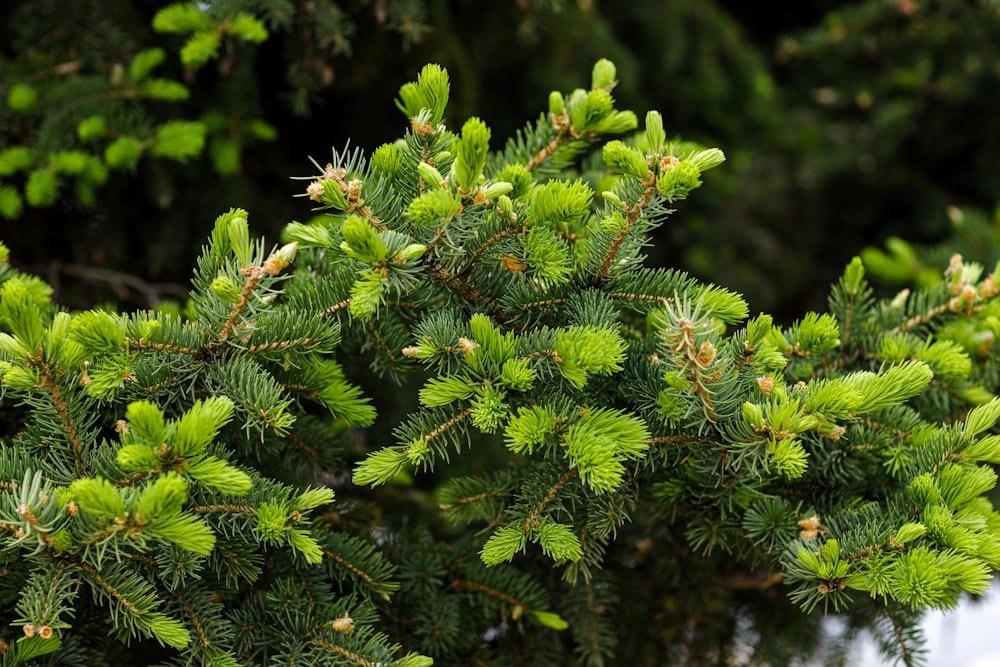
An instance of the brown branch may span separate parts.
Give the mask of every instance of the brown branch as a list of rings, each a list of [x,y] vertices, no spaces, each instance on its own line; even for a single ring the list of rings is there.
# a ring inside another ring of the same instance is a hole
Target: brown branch
[[[324,548],[323,555],[348,570],[374,588],[378,588],[378,584],[373,577],[365,572],[357,566],[330,550]],[[385,600],[389,600],[389,595],[382,592],[382,596]]]
[[[222,343],[232,334],[240,315],[248,303],[250,295],[259,283],[262,278],[267,275],[264,267],[254,266],[241,268],[241,272],[246,278],[239,299],[231,308],[222,329],[217,338],[217,343]]]
[[[474,503],[489,498],[497,498],[506,496],[506,493],[494,492],[484,492],[477,494],[457,499],[451,503],[443,503],[439,504],[439,509],[446,510],[456,505],[462,505]]]
[[[684,435],[671,435],[667,436],[659,436],[650,438],[644,441],[649,444],[654,444],[678,442],[696,442],[702,440],[702,438],[698,436]]]
[[[926,312],[911,318],[888,332],[891,335],[904,332],[914,327],[925,323],[950,310],[951,308],[949,302],[935,307]]]
[[[68,413],[68,407],[57,384],[47,373],[43,372],[40,378],[41,386],[49,391],[61,420],[63,428],[69,440],[73,450],[77,469],[80,475],[85,475],[86,465],[78,435],[75,426]]]
[[[373,337],[385,354],[389,359],[391,364],[395,366],[398,362],[398,360],[394,353],[385,342],[384,338],[381,335],[376,327],[371,323],[369,323],[369,329]]]
[[[348,306],[353,298],[348,298],[327,308],[319,313],[319,317],[325,317],[331,315]]]
[[[531,158],[525,166],[526,171],[531,172],[539,166],[556,152],[562,145],[570,140],[570,135],[564,132],[560,134],[550,142]]]
[[[190,604],[184,595],[179,591],[175,591],[174,595],[181,603],[191,620],[197,632],[203,647],[208,648],[211,643],[205,632],[203,625]]]
[[[142,611],[121,594],[121,593],[108,582],[93,568],[85,562],[79,560],[76,564],[89,576],[103,588],[113,598],[117,601],[130,612],[137,615],[141,615]]]
[[[513,233],[517,233],[519,229],[515,227],[509,227],[496,234],[479,247],[468,260],[463,271],[474,266],[479,257],[491,246]]]
[[[602,612],[595,608],[592,582],[592,578],[588,577],[586,580],[587,600],[588,620]],[[589,620],[588,626],[591,645],[592,649],[596,652],[601,650],[596,624],[591,620]]]
[[[182,354],[189,356],[195,356],[202,351],[197,348],[189,348],[176,345],[169,343],[161,343],[142,340],[138,340],[133,338],[128,338],[127,342],[130,348],[141,349],[149,348],[154,350]]]
[[[666,305],[674,301],[674,298],[670,297],[664,297],[656,295],[632,293],[620,292],[616,292],[607,294],[609,298],[633,301],[649,301]]]
[[[541,502],[525,520],[523,530],[526,533],[530,532],[549,503],[553,500],[560,489],[573,477],[578,473],[578,468],[575,466],[565,473],[556,483],[551,486],[546,495]]]
[[[432,431],[423,437],[423,441],[427,444],[431,440],[439,436],[451,428],[459,423],[471,414],[474,408],[470,406],[466,409]]]
[[[315,343],[315,339],[308,337],[298,339],[270,342],[272,343],[263,343],[245,348],[243,352],[252,354],[259,352],[282,350],[294,346],[306,346]]]
[[[747,573],[736,573],[721,577],[719,581],[722,586],[730,590],[766,590],[783,582],[783,574],[779,572],[769,574]]]
[[[471,283],[463,280],[449,271],[439,263],[432,261],[426,265],[425,273],[436,281],[456,292],[468,300],[479,305],[487,305],[491,304],[491,300],[487,297],[483,296]]]
[[[886,605],[883,609],[891,624],[897,641],[902,653],[904,664],[911,664],[911,651],[907,643],[902,629],[897,622],[890,607]]]
[[[540,308],[538,307],[546,308],[553,305],[567,303],[571,300],[568,298],[556,298],[552,299],[543,300],[521,304],[521,309],[536,308]]]
[[[302,439],[295,437],[288,437],[288,439],[313,460],[318,460],[319,456],[316,450],[305,443]]]
[[[452,586],[459,590],[464,589],[484,593],[514,607],[524,610],[530,608],[526,604],[519,600],[496,589],[480,583],[456,579],[452,581]]]
[[[363,658],[359,655],[345,648],[330,642],[316,638],[312,638],[309,642],[336,653],[346,658],[352,662],[363,667],[378,667],[377,665]]]
[[[201,514],[216,513],[243,513],[252,514],[256,512],[255,508],[251,506],[231,505],[206,505],[194,506],[190,510]]]
[[[616,234],[596,274],[597,280],[602,280],[607,277],[610,268],[633,225],[647,205],[651,202],[656,192],[655,183],[651,182],[642,182],[646,187],[643,193],[631,208],[631,212],[625,223],[624,227]]]

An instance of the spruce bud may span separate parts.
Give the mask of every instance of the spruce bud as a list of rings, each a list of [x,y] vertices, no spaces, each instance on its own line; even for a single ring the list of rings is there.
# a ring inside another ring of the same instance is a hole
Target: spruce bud
[[[5,385],[11,388],[24,390],[31,389],[37,386],[40,380],[37,374],[26,367],[13,365],[3,362],[0,366],[0,377]]]
[[[615,64],[607,59],[602,58],[596,62],[592,70],[592,89],[605,89],[609,90],[615,86],[617,82],[617,73]]]
[[[595,129],[602,133],[607,133],[618,134],[628,132],[638,127],[638,121],[636,115],[630,110],[624,111],[616,111],[605,117],[597,124]]]
[[[291,242],[282,246],[268,257],[264,264],[264,269],[268,276],[276,276],[293,261],[297,253],[298,242]]]
[[[505,194],[501,194],[497,199],[497,208],[509,217],[513,214],[513,203],[510,197]]]
[[[510,183],[501,181],[488,185],[483,191],[483,195],[487,200],[494,199],[507,194],[513,190],[513,185]]]
[[[426,252],[427,246],[423,244],[409,244],[397,254],[397,258],[401,261],[406,262],[418,258]]]
[[[700,186],[700,171],[696,165],[691,162],[679,162],[667,170],[661,172],[657,178],[656,187],[658,192],[665,197],[676,198],[684,198],[692,190]]]
[[[248,266],[251,262],[251,253],[248,222],[245,217],[237,215],[230,219],[228,226],[228,235],[231,248],[242,266]]]
[[[325,178],[319,181],[323,189],[320,199],[325,205],[342,210],[346,210],[349,206],[344,192],[341,187],[341,183],[334,179],[330,178]]]
[[[725,155],[719,148],[712,148],[711,149],[703,150],[692,156],[688,161],[696,166],[701,173],[719,165],[725,161]]]
[[[147,320],[139,324],[139,331],[141,339],[146,340],[152,339],[161,329],[161,323],[157,320]]]
[[[765,426],[765,422],[762,407],[756,404],[749,402],[745,402],[743,405],[743,416],[757,431],[762,430]]]
[[[622,201],[618,195],[612,191],[606,190],[601,193],[601,198],[606,201],[619,208],[623,209],[623,210],[627,208],[626,204]]]
[[[341,228],[341,233],[344,239],[340,247],[348,255],[367,263],[378,262],[385,258],[387,251],[385,243],[365,220],[358,216],[352,214],[344,222]]]
[[[850,262],[845,270],[843,279],[846,290],[849,294],[856,294],[862,283],[864,276],[864,265],[860,257],[855,256]]]
[[[652,110],[647,113],[645,120],[645,128],[646,140],[650,150],[654,153],[660,153],[663,149],[666,140],[666,136],[663,125],[662,115],[658,111]]]
[[[435,188],[443,188],[444,176],[433,166],[425,162],[420,162],[417,166],[418,173],[421,179],[429,185]]]
[[[550,114],[557,116],[561,115],[565,110],[565,102],[562,93],[558,91],[552,91],[549,96],[549,110]]]
[[[26,360],[30,354],[30,350],[25,346],[16,338],[6,333],[0,332],[0,351],[4,352],[12,357]]]
[[[239,288],[231,279],[224,275],[220,274],[211,282],[210,289],[225,302],[233,304],[238,302],[242,296]]]
[[[645,156],[639,151],[627,146],[621,140],[614,140],[607,143],[604,147],[602,153],[605,163],[612,169],[626,176],[640,180],[645,180],[649,175],[649,168]]]
[[[373,152],[371,163],[373,169],[380,172],[387,177],[392,177],[399,169],[402,164],[403,156],[402,150],[394,144],[384,144]]]
[[[923,524],[916,522],[909,522],[902,525],[897,532],[890,540],[891,544],[898,547],[922,536],[927,532],[927,528]]]

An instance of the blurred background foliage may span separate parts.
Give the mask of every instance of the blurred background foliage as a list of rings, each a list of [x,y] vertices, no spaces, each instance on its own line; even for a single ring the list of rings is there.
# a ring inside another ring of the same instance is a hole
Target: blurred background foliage
[[[627,3],[593,0],[224,0],[200,3],[9,0],[0,7],[0,232],[16,265],[52,281],[61,301],[76,308],[110,300],[125,309],[183,297],[194,258],[215,215],[235,205],[251,209],[258,232],[274,240],[285,223],[312,215],[292,176],[311,174],[310,156],[324,163],[330,147],[359,146],[369,150],[402,134],[404,118],[387,104],[426,61],[443,64],[452,76],[451,124],[476,114],[490,124],[497,145],[541,112],[554,82],[581,82],[600,56],[618,64],[620,106],[639,113],[658,108],[674,136],[723,148],[729,159],[681,209],[650,251],[655,263],[673,265],[746,294],[753,307],[789,320],[819,304],[848,259],[866,246],[940,243],[963,229],[954,219],[993,209],[1000,196],[1000,4],[995,0],[890,0],[747,3],[740,0],[637,0]],[[882,256],[885,277],[914,277],[922,265],[886,249]]]

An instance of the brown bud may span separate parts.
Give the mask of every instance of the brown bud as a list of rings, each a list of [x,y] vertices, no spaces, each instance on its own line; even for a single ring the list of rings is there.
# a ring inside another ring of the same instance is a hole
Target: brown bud
[[[309,198],[314,201],[321,202],[323,201],[324,188],[323,184],[318,180],[310,183],[307,187],[306,192]]]
[[[331,622],[331,626],[335,631],[346,634],[351,633],[354,629],[354,621],[346,612],[343,616],[336,619]]]
[[[760,390],[766,396],[770,396],[775,384],[773,377],[765,376],[760,376],[756,378],[756,382]]]

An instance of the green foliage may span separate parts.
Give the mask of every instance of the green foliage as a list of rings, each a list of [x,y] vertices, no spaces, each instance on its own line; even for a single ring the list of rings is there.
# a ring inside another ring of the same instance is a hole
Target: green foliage
[[[43,656],[111,665],[131,641],[135,663],[526,664],[656,664],[682,650],[690,663],[717,662],[749,626],[759,631],[776,610],[795,622],[760,635],[760,653],[808,657],[800,631],[818,611],[842,615],[882,637],[888,653],[915,662],[918,611],[953,607],[962,595],[982,593],[1000,562],[1000,517],[988,497],[998,479],[989,464],[1000,459],[993,339],[970,351],[955,332],[992,325],[997,277],[956,257],[940,283],[883,301],[873,297],[862,260],[852,260],[831,291],[827,312],[809,312],[786,328],[764,313],[752,318],[743,297],[673,270],[643,266],[651,234],[724,158],[721,151],[667,141],[660,114],[647,113],[644,132],[622,138],[638,121],[611,96],[618,68],[602,59],[592,69],[591,87],[549,96],[549,113],[492,153],[490,129],[477,118],[448,130],[449,74],[431,64],[401,89],[396,103],[408,119],[405,137],[374,152],[336,151],[301,193],[328,214],[287,228],[282,246],[254,239],[246,210],[232,209],[217,218],[197,263],[185,312],[68,312],[54,305],[47,285],[2,265],[0,278],[0,380],[18,412],[15,431],[0,438],[0,536],[6,573],[0,580],[5,662]],[[264,29],[219,5],[174,4],[160,11],[157,29],[188,35],[189,65],[208,61],[212,39],[256,40]],[[43,201],[63,179],[95,184],[99,171],[90,153],[66,149],[37,161],[30,151],[4,152],[0,165],[37,181],[27,202]],[[160,124],[142,150],[173,159],[193,159],[207,135],[192,123]],[[128,76],[141,81],[163,58],[146,50]],[[609,170],[598,189],[579,174],[600,159]],[[103,125],[90,119],[77,134],[96,142]],[[384,426],[398,403],[407,414],[391,432]],[[358,387],[351,377],[385,379]]]

